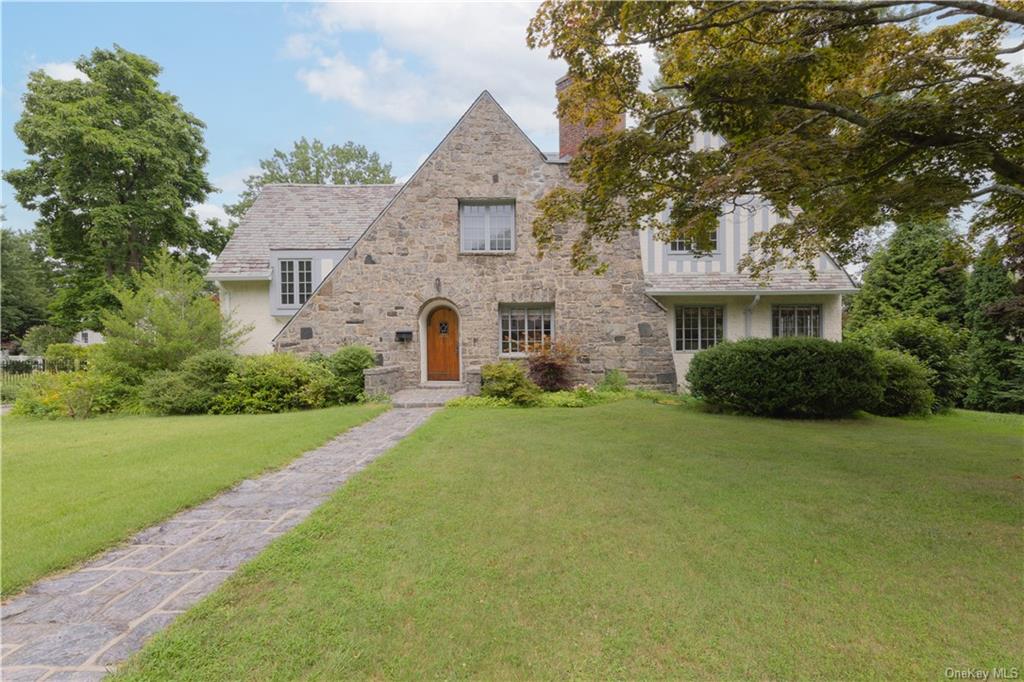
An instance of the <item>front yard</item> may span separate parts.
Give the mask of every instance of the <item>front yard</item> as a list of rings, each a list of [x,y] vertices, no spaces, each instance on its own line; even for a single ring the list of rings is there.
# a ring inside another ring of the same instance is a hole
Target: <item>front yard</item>
[[[688,407],[632,400],[585,409],[447,409],[341,489],[331,500],[148,646],[122,670],[121,679],[569,678],[712,677],[802,678],[943,677],[946,668],[1019,667],[1024,636],[1020,559],[1022,551],[1021,417],[961,412],[920,421],[868,418],[839,422],[789,422],[705,414]],[[49,504],[20,491],[4,507]]]
[[[341,432],[378,414],[384,407],[371,405],[339,407],[315,411],[252,416],[136,417],[105,417],[79,422],[66,420],[52,421],[7,416],[3,417],[2,486],[2,591],[6,596],[44,575],[76,563],[185,507],[193,506],[241,480],[283,464]]]

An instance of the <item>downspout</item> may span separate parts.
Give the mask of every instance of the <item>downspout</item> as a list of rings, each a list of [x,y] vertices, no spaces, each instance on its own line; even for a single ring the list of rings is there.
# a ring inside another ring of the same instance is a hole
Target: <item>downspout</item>
[[[753,310],[756,306],[761,298],[761,294],[756,294],[748,305],[744,309],[745,338],[750,338],[752,331],[752,316]]]

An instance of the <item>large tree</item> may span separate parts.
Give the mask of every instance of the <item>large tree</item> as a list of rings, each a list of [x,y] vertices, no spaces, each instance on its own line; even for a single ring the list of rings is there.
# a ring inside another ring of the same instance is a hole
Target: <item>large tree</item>
[[[853,297],[846,327],[852,330],[876,320],[897,317],[923,317],[937,320],[955,329],[961,328],[964,318],[964,297],[967,278],[966,269],[970,256],[962,240],[946,221],[933,219],[900,224],[889,239],[872,257],[865,271],[861,290]]]
[[[0,228],[0,312],[0,335],[5,343],[21,338],[29,328],[45,323],[49,317],[48,306],[53,294],[52,272],[43,252],[37,245],[31,234],[15,232],[6,228]]]
[[[597,266],[590,244],[647,222],[667,237],[693,237],[699,244],[724,211],[740,210],[751,195],[763,195],[787,220],[760,236],[746,265],[757,274],[778,263],[808,265],[821,249],[850,259],[868,229],[884,222],[951,214],[975,202],[974,225],[978,231],[993,230],[1024,264],[1024,90],[1020,69],[1011,72],[1003,58],[1023,50],[1018,29],[1024,24],[1023,0],[903,0],[748,2],[589,2],[549,0],[541,5],[529,28],[528,43],[568,62],[572,85],[561,93],[560,114],[593,124],[626,113],[636,125],[594,137],[571,163],[570,174],[582,187],[557,190],[546,197],[534,229],[543,250],[551,245],[557,224],[581,216],[586,226],[573,251],[577,267]],[[660,75],[652,92],[642,88],[640,48],[651,47],[659,57]],[[727,141],[720,149],[694,149],[690,142],[698,129],[716,133]],[[667,220],[650,219],[670,205]]]
[[[972,376],[965,399],[965,406],[975,409],[1002,411],[1024,411],[1024,329],[1014,322],[1013,318],[1000,314],[1000,307],[1015,297],[1013,279],[1001,259],[999,250],[993,241],[989,241],[976,258],[966,290],[966,318],[970,333],[967,352]]]
[[[382,163],[377,152],[369,152],[366,147],[349,141],[342,145],[324,145],[318,138],[309,141],[304,137],[293,144],[293,149],[287,152],[275,149],[271,157],[259,161],[261,171],[245,179],[245,188],[236,203],[225,206],[226,212],[237,220],[241,218],[252,204],[263,185],[271,183],[337,184],[389,184],[394,182],[390,163]]]
[[[68,327],[99,325],[99,311],[117,304],[105,285],[141,268],[146,257],[168,247],[192,254],[215,251],[224,239],[219,230],[203,226],[191,208],[203,201],[212,188],[204,169],[207,160],[202,121],[184,110],[175,96],[158,88],[157,77],[162,70],[154,61],[116,46],[111,50],[99,49],[75,61],[83,79],[56,80],[40,70],[30,74],[21,117],[14,128],[29,157],[26,167],[5,173],[23,207],[39,211],[38,234],[61,265],[59,294],[54,304],[55,323]]]

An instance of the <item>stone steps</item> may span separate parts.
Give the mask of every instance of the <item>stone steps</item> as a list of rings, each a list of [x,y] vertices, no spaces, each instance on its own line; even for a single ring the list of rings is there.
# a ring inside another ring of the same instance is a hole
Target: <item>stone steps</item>
[[[426,408],[441,407],[448,401],[468,394],[465,386],[445,387],[428,387],[404,388],[391,397],[392,405],[396,408]]]

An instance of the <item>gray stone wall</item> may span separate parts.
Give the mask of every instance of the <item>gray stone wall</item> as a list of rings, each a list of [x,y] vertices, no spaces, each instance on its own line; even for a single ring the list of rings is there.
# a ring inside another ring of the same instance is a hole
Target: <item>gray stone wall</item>
[[[392,396],[403,388],[406,384],[401,367],[397,366],[386,366],[369,368],[364,370],[364,394],[368,396]]]
[[[530,226],[536,214],[535,202],[551,188],[567,181],[565,165],[545,163],[540,153],[489,95],[481,96],[349,254],[276,339],[277,349],[305,354],[315,351],[329,353],[346,343],[365,343],[382,355],[383,365],[401,367],[405,381],[414,384],[421,380],[421,312],[439,298],[450,303],[460,316],[461,370],[493,362],[499,358],[499,305],[511,303],[553,303],[556,338],[572,338],[580,342],[580,379],[598,382],[609,369],[623,370],[634,384],[675,389],[675,375],[663,310],[645,294],[638,237],[633,232],[598,250],[611,265],[604,275],[574,272],[568,261],[573,229],[562,235],[562,248],[538,260]],[[462,254],[459,247],[459,199],[515,199],[516,251],[508,255]],[[397,331],[413,331],[412,342],[396,342]]]

